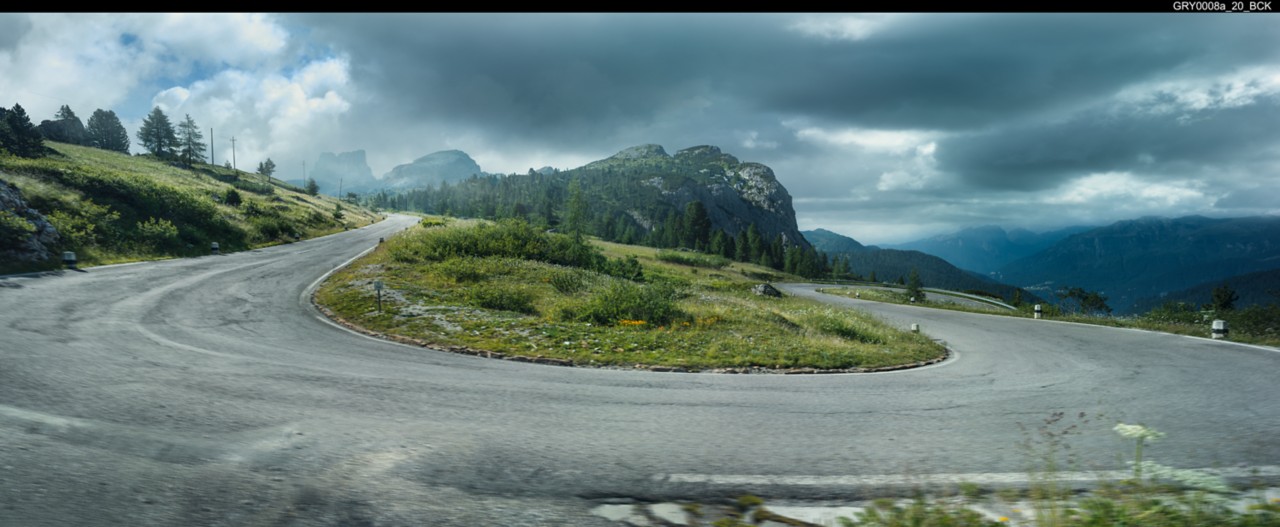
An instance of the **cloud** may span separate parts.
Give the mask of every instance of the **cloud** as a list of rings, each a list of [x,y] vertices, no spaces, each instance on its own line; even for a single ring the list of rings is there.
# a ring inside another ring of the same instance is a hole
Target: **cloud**
[[[546,165],[569,169],[637,144],[658,142],[671,151],[705,143],[719,146],[742,159],[769,164],[793,196],[800,221],[876,228],[872,240],[970,223],[1024,226],[1099,222],[1126,214],[1249,213],[1271,210],[1253,198],[1280,178],[1280,35],[1265,18],[1134,14],[1077,15],[997,14],[283,14],[44,14],[0,15],[0,92],[21,102],[36,119],[50,118],[62,103],[85,115],[96,108],[113,109],[133,128],[154,104],[216,130],[214,149],[220,162],[228,157],[233,134],[242,167],[270,155],[284,171],[324,153],[365,149],[375,174],[439,149],[464,149],[489,171],[520,172]]]
[[[229,69],[185,87],[173,87],[158,94],[152,103],[176,115],[191,114],[203,128],[213,127],[220,137],[215,137],[215,151],[217,158],[231,160],[230,137],[236,137],[236,158],[253,164],[236,163],[243,169],[270,157],[280,165],[284,159],[300,161],[318,156],[319,152],[312,150],[316,144],[340,144],[349,141],[341,127],[341,119],[351,108],[354,89],[350,84],[347,59],[339,57],[331,57],[305,63],[290,75]]]
[[[1280,129],[1274,125],[1280,117],[1280,93],[1254,95],[1248,103],[1190,106],[1156,94],[1135,104],[1108,105],[1081,112],[1064,121],[1014,126],[940,140],[939,169],[952,172],[978,187],[1035,190],[1054,187],[1066,180],[1094,173],[1134,171],[1157,173],[1190,174],[1207,171],[1248,173],[1250,166],[1274,160],[1273,145],[1280,140]],[[1161,106],[1175,106],[1178,111],[1171,111]]]
[[[25,14],[7,13],[0,13],[0,52],[11,51],[16,45],[32,28],[32,24],[29,18]]]
[[[867,39],[883,26],[891,21],[887,15],[873,14],[854,15],[834,16],[830,15],[816,16],[807,16],[789,25],[790,29],[809,35],[835,40],[844,40],[857,41]]]

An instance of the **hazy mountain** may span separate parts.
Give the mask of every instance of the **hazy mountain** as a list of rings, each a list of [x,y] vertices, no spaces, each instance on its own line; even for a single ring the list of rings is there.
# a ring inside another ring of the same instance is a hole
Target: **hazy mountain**
[[[364,149],[335,154],[326,152],[321,154],[306,176],[315,179],[321,193],[336,196],[340,193],[353,192],[362,193],[378,187],[378,181],[373,175],[372,171],[367,162]]]
[[[829,254],[842,253],[852,253],[878,249],[874,246],[866,246],[852,238],[820,228],[809,231],[803,231],[802,233],[807,240],[816,247]]]
[[[1223,278],[1224,279],[1208,281],[1189,288],[1159,296],[1140,299],[1134,304],[1133,312],[1146,312],[1168,301],[1181,302],[1197,307],[1210,303],[1212,296],[1212,291],[1225,283],[1235,291],[1239,297],[1234,307],[1240,308],[1258,304],[1263,305],[1280,302],[1280,268],[1268,270]]]
[[[1040,233],[1022,229],[1006,230],[997,226],[969,227],[953,233],[935,236],[902,244],[886,245],[885,248],[916,250],[940,257],[958,267],[984,274],[989,274],[1014,261],[1045,249],[1070,235],[1086,231],[1093,227],[1076,226]]]
[[[1200,216],[1189,216],[1175,219],[1152,217],[1124,221],[1069,236],[1041,252],[1008,264],[1000,270],[1004,281],[1050,296],[1052,290],[1062,287],[1078,287],[1101,292],[1108,296],[1110,305],[1119,313],[1131,312],[1137,299],[1172,293],[1203,283],[1218,281],[1224,278],[1280,267],[1280,216],[1213,219]]]
[[[851,270],[856,274],[868,279],[873,271],[877,280],[883,282],[896,282],[899,277],[907,277],[913,269],[918,270],[924,286],[959,291],[974,290],[997,294],[1007,301],[1012,300],[1016,288],[958,268],[939,257],[912,250],[883,249],[873,246],[864,246],[852,238],[818,228],[818,230],[802,232],[817,249],[831,256],[849,257]],[[1034,295],[1024,294],[1024,300],[1029,302],[1038,300]]]
[[[438,186],[442,183],[452,183],[463,180],[473,175],[485,175],[480,166],[467,154],[459,150],[449,150],[432,153],[419,158],[410,163],[397,166],[383,176],[378,187],[392,190],[433,187]]]

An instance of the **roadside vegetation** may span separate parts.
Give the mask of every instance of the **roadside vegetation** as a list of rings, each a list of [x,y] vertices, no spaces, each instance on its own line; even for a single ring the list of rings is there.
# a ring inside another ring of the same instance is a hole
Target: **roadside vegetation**
[[[732,369],[736,371],[808,369],[849,370],[895,367],[939,359],[946,354],[942,346],[921,335],[896,330],[865,314],[792,297],[776,298],[757,296],[749,290],[764,277],[795,279],[751,264],[704,265],[717,257],[680,251],[680,258],[660,257],[657,249],[586,240],[580,236],[546,232],[521,220],[485,221],[426,219],[421,226],[391,238],[368,255],[336,273],[317,291],[316,301],[347,322],[375,332],[413,339],[423,344],[531,358],[584,366],[643,367],[690,371]],[[384,283],[382,311],[378,312],[374,280]]]
[[[269,177],[191,161],[162,161],[151,155],[133,156],[103,149],[45,141],[45,157],[22,157],[0,153],[0,180],[15,186],[29,206],[45,216],[59,234],[57,243],[50,248],[56,257],[42,262],[0,261],[0,274],[59,268],[61,251],[74,251],[81,266],[209,254],[211,242],[219,243],[221,252],[230,252],[294,241],[366,225],[376,220],[377,215],[361,207],[329,197],[308,195],[295,187]],[[11,213],[0,216],[0,236],[14,242],[34,231],[32,221]]]
[[[1163,432],[1138,424],[1115,423],[1110,429],[1131,446],[1119,458],[1128,460],[1129,474],[1117,480],[1099,480],[1087,491],[1060,479],[1061,472],[1078,470],[1070,441],[1086,427],[1102,424],[1083,414],[1069,417],[1060,411],[1044,419],[1033,429],[1023,429],[1026,439],[1020,446],[1029,461],[1027,487],[986,488],[967,482],[909,490],[910,498],[880,498],[856,504],[860,512],[836,518],[839,526],[898,527],[1280,527],[1280,498],[1269,496],[1261,479],[1232,485],[1219,476],[1207,471],[1177,468],[1154,461],[1145,452],[1164,437]],[[764,498],[748,494],[718,505],[682,503],[686,526],[746,527],[769,522],[775,525],[811,526],[816,525],[772,511]]]
[[[1100,309],[1093,314],[1069,312],[1054,304],[1042,303],[1042,316],[1046,319],[1116,327],[1140,329],[1192,336],[1211,337],[1211,321],[1218,319],[1226,321],[1229,329],[1227,340],[1238,342],[1280,347],[1280,304],[1256,305],[1240,308],[1221,303],[1196,307],[1182,302],[1168,302],[1148,312],[1136,315],[1114,316]],[[965,305],[925,299],[914,304],[934,308],[1015,317],[1034,318],[1034,305],[1026,303],[1016,305],[1017,310],[979,308]],[[818,290],[821,292],[881,302],[905,304],[910,303],[906,292],[889,291],[851,287],[832,287]]]

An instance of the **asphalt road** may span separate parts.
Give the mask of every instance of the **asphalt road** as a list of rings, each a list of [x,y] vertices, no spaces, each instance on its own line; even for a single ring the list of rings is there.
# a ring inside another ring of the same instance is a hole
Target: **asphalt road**
[[[708,500],[752,491],[770,498],[839,498],[863,492],[880,475],[923,480],[931,474],[1022,473],[1048,443],[1036,428],[1056,411],[1090,420],[1062,439],[1076,458],[1071,470],[1119,469],[1132,448],[1109,430],[1117,421],[1146,423],[1169,435],[1146,450],[1150,459],[1181,467],[1272,467],[1280,463],[1280,355],[1278,351],[1154,333],[999,317],[820,296],[830,302],[871,310],[902,327],[914,322],[955,349],[955,358],[924,369],[878,374],[788,376],[692,374],[580,369],[493,360],[402,346],[353,334],[322,320],[307,300],[309,287],[329,271],[414,221],[398,216],[368,228],[288,245],[234,254],[0,279],[0,525],[609,525],[588,510],[602,500],[682,498]],[[808,286],[785,286],[793,294],[817,296]]]

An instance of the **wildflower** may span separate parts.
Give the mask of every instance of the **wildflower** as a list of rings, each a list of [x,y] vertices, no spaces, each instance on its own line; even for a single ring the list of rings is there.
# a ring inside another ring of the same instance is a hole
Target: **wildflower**
[[[1119,423],[1112,429],[1123,437],[1131,439],[1149,440],[1153,441],[1165,437],[1164,433],[1160,432],[1142,425],[1130,425]]]
[[[1006,516],[1001,516],[998,521],[1001,522],[1008,522],[1009,520],[1010,519]]]

